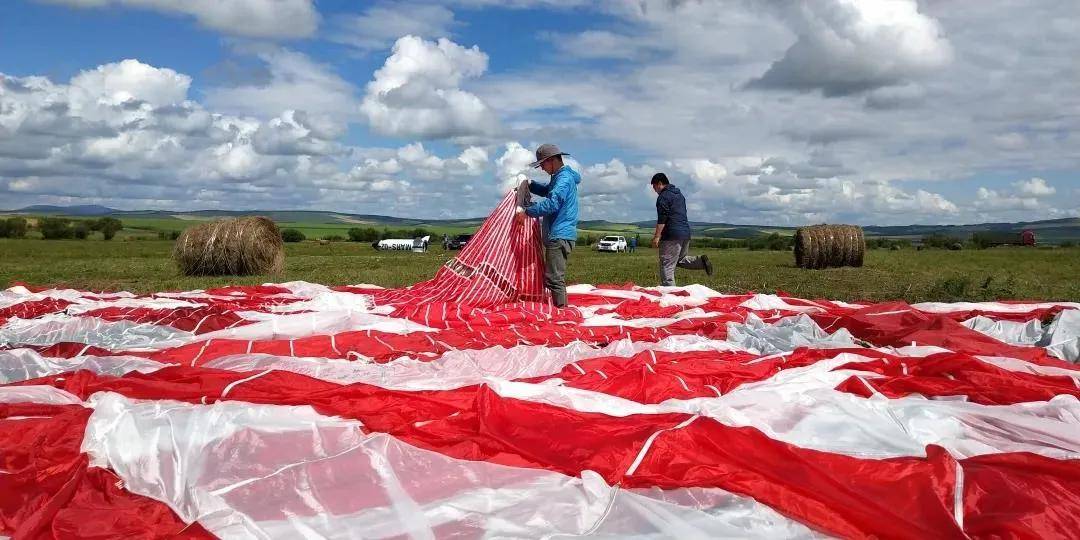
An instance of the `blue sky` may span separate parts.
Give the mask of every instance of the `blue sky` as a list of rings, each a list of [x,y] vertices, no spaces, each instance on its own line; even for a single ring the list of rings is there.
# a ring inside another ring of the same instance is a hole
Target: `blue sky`
[[[582,204],[585,219],[639,220],[651,218],[653,199],[646,180],[663,170],[688,194],[693,220],[793,224],[840,220],[869,224],[944,223],[1055,218],[1080,215],[1080,37],[1080,5],[1045,0],[1020,4],[1000,0],[974,14],[957,3],[905,0],[787,2],[626,0],[480,0],[385,2],[274,0],[182,1],[178,0],[16,0],[0,4],[0,207],[98,203],[124,209],[297,208],[426,217],[483,216],[522,173],[543,180],[525,167],[536,144],[555,141],[572,154],[583,175]]]

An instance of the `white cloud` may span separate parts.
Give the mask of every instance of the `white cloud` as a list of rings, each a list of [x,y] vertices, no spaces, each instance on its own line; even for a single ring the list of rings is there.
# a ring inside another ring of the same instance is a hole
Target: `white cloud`
[[[781,2],[783,17],[790,21],[798,37],[782,58],[774,63],[761,77],[752,82],[753,87],[804,90],[821,90],[827,95],[843,95],[907,82],[944,66],[952,60],[952,49],[935,20],[920,12],[916,0],[829,0],[809,2]]]
[[[351,46],[363,52],[386,48],[401,36],[411,35],[426,38],[449,37],[452,29],[457,23],[453,12],[447,8],[439,5],[406,3],[394,4],[383,3],[370,7],[361,14],[341,16],[336,22],[337,27],[330,37],[334,41]]]
[[[131,59],[127,59],[120,62],[100,66],[95,69],[81,72],[70,81],[71,90],[80,92],[80,97],[89,100],[103,100],[112,106],[131,100],[144,101],[154,106],[159,106],[179,103],[185,100],[191,83],[191,78],[167,68],[156,68]]]
[[[290,110],[286,110],[280,116],[260,125],[252,135],[252,146],[258,153],[266,155],[327,155],[343,151],[340,144],[330,140],[341,134],[332,126],[321,126],[316,122],[311,122],[307,113]]]
[[[1006,211],[1037,210],[1041,207],[1039,201],[1033,197],[1023,197],[1012,194],[1000,192],[996,190],[980,187],[977,191],[974,203],[975,208],[981,211]]]
[[[110,8],[114,6],[148,9],[164,13],[192,16],[203,26],[226,34],[262,38],[297,38],[313,35],[318,25],[319,17],[312,0],[43,0],[48,2],[84,8]]]
[[[62,204],[74,201],[119,203],[120,207],[161,207],[172,201],[174,207],[323,208],[358,210],[350,205],[366,206],[368,211],[442,213],[447,209],[424,207],[432,201],[421,194],[449,194],[492,170],[484,147],[464,147],[456,157],[438,157],[417,143],[394,149],[350,148],[339,140],[344,134],[341,123],[303,111],[287,109],[268,119],[222,114],[187,99],[190,77],[131,60],[81,72],[65,84],[38,77],[0,77],[0,190],[7,204],[14,196]],[[486,207],[496,191],[456,197],[453,212],[467,212]],[[400,193],[390,201],[380,200],[376,193]],[[419,194],[411,188],[419,182],[429,182]]]
[[[503,153],[496,160],[496,176],[499,181],[499,186],[504,189],[511,189],[527,177],[533,170],[529,166],[535,159],[535,154],[517,142],[510,142],[505,144]]]
[[[1019,190],[1023,194],[1034,197],[1047,197],[1056,193],[1056,189],[1052,186],[1048,185],[1044,179],[1037,177],[1033,177],[1028,180],[1016,182],[1012,185]]]
[[[553,34],[547,37],[561,53],[575,56],[579,58],[631,60],[655,50],[656,45],[652,41],[604,30],[587,30],[576,34]]]
[[[480,97],[459,88],[463,80],[479,76],[487,69],[488,57],[476,47],[466,48],[446,39],[440,39],[436,42],[427,41],[415,36],[405,36],[396,41],[391,55],[367,86],[367,91],[360,108],[375,131],[389,135],[434,139],[491,135],[497,127],[496,117]]]
[[[258,51],[257,56],[266,66],[269,72],[269,81],[230,87],[215,87],[206,91],[206,104],[214,109],[236,114],[270,118],[278,115],[285,110],[303,111],[311,116],[310,122],[336,133],[344,129],[344,123],[359,118],[358,102],[353,85],[336,74],[331,67],[316,62],[302,53],[280,48]]]

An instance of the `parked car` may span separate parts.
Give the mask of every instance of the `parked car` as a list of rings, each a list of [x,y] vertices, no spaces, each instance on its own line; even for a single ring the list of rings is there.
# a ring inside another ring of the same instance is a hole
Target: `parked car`
[[[597,251],[624,252],[627,250],[627,242],[624,236],[605,236],[597,243],[596,247]]]
[[[471,234],[461,234],[456,236],[449,241],[447,245],[447,249],[463,249],[471,239],[474,236]]]

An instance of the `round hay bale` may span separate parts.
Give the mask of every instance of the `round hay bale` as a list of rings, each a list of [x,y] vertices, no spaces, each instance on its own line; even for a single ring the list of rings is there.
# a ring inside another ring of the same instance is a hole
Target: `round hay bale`
[[[805,269],[818,269],[832,267],[850,266],[859,267],[863,265],[866,247],[864,234],[860,227],[851,225],[824,225],[805,226],[796,230],[794,248],[796,265]]]
[[[189,276],[276,274],[282,270],[284,259],[283,242],[279,228],[269,219],[264,217],[244,217],[208,222],[185,229],[174,244],[173,257],[182,273]]]

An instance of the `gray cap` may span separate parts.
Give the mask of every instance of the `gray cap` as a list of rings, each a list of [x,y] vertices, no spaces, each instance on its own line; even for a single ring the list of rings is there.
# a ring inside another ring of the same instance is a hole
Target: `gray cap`
[[[538,167],[546,160],[556,156],[571,155],[567,153],[561,152],[557,145],[548,143],[550,144],[542,144],[536,151],[536,161],[529,166],[535,168]]]

